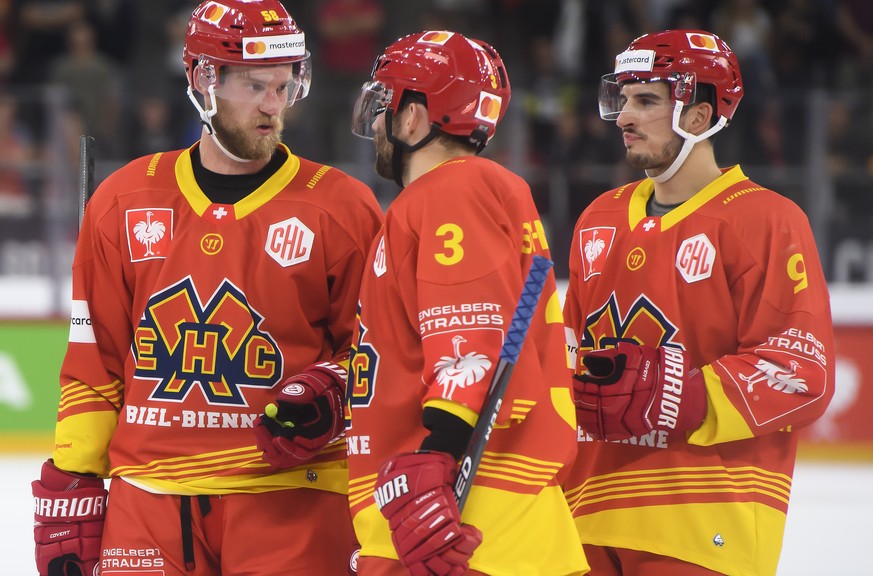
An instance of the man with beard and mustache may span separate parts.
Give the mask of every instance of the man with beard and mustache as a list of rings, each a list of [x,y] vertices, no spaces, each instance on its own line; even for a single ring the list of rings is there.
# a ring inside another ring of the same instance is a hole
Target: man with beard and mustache
[[[721,38],[701,30],[672,30],[641,36],[617,56],[614,72],[603,77],[599,97],[600,115],[621,129],[629,164],[646,172],[647,178],[605,193],[592,202],[577,220],[572,241],[569,288],[564,309],[576,371],[574,386],[579,432],[579,455],[564,486],[593,573],[600,575],[644,575],[774,574],[780,554],[797,446],[796,430],[822,416],[834,392],[834,351],[828,292],[809,222],[797,205],[747,178],[739,166],[721,169],[716,162],[711,137],[730,122],[744,92],[736,56]]]
[[[347,396],[351,410],[348,432],[351,511],[360,547],[359,575],[579,575],[588,569],[559,483],[575,456],[575,426],[561,312],[554,276],[550,271],[479,468],[461,516],[452,491],[459,460],[472,435],[533,256],[549,257],[548,242],[528,185],[518,176],[479,154],[492,137],[510,102],[510,85],[505,66],[496,51],[486,43],[447,31],[426,31],[398,39],[376,61],[372,80],[363,85],[353,116],[353,132],[376,141],[376,171],[404,188],[386,211],[385,224],[373,244],[363,279]]]
[[[69,346],[60,374],[61,392],[54,453],[34,483],[36,559],[39,575],[115,573],[295,575],[344,574],[356,545],[348,506],[344,406],[345,384],[360,281],[369,247],[382,222],[381,210],[369,187],[334,168],[297,157],[280,141],[285,110],[309,93],[310,57],[302,31],[278,0],[203,2],[191,15],[183,56],[191,97],[203,124],[203,137],[189,149],[159,153],[135,160],[105,179],[87,205],[73,266],[73,300]],[[110,478],[108,507],[104,479]]]

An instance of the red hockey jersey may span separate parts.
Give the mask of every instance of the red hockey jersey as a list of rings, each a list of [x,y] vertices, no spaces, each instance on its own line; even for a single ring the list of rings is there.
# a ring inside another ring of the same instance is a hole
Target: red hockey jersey
[[[383,215],[371,191],[362,183],[333,168],[299,158],[283,147],[287,160],[262,186],[234,205],[211,204],[194,179],[189,149],[137,159],[110,176],[90,199],[73,264],[73,311],[69,347],[61,370],[61,395],[54,453],[55,463],[63,469],[123,477],[152,491],[183,494],[266,491],[297,485],[342,492],[346,487],[345,441],[332,443],[309,466],[278,472],[262,461],[254,441],[253,422],[274,395],[273,386],[318,360],[347,361],[364,259]]]
[[[835,356],[828,293],[811,230],[803,212],[789,200],[748,180],[736,166],[662,218],[646,216],[646,203],[654,191],[649,178],[603,194],[584,211],[575,227],[570,260],[570,285],[565,304],[565,318],[572,330],[571,352],[578,345],[577,355],[628,340],[652,346],[676,345],[686,350],[692,366],[701,368],[707,381],[708,411],[703,425],[686,438],[659,432],[619,443],[593,442],[579,430],[579,456],[564,487],[584,543],[636,549],[684,559],[723,573],[746,575],[774,574],[779,556],[796,452],[795,428],[812,422],[823,413],[833,393]]]
[[[526,182],[484,157],[462,157],[439,165],[404,189],[387,211],[384,229],[374,242],[362,285],[359,321],[351,365],[349,442],[350,500],[353,516],[374,503],[372,495],[379,466],[395,454],[417,450],[427,433],[421,421],[423,407],[433,405],[475,423],[498,359],[500,351],[534,253],[549,257],[547,240]],[[474,484],[521,494],[537,494],[546,486],[555,487],[575,455],[575,417],[570,399],[570,372],[564,348],[563,321],[554,275],[550,272]],[[356,517],[356,530],[367,534],[368,530]]]

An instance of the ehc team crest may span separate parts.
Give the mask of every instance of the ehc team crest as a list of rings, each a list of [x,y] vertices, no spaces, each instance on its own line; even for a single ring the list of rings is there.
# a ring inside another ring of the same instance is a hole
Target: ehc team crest
[[[607,301],[602,307],[588,315],[579,345],[579,355],[592,350],[613,347],[620,341],[643,343],[653,346],[678,345],[673,339],[679,329],[644,295],[639,296],[626,312],[621,309],[616,294],[612,293]]]
[[[134,337],[135,377],[158,381],[150,399],[182,402],[195,385],[200,387],[207,401],[213,405],[248,406],[240,388],[246,386],[271,388],[282,372],[282,355],[270,334],[259,329],[263,317],[249,305],[243,293],[226,279],[205,305],[201,304],[191,278],[187,278],[150,298]]]

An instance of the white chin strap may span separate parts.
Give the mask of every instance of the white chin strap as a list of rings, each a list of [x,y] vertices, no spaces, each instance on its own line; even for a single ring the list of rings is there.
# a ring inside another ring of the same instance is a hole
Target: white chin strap
[[[672,130],[683,138],[684,142],[677,156],[669,167],[662,173],[656,176],[651,175],[648,169],[645,174],[656,183],[663,183],[673,177],[687,158],[695,144],[708,138],[720,130],[727,124],[728,120],[725,116],[721,116],[716,124],[706,131],[697,136],[682,129],[679,124],[682,109],[684,105],[681,101],[677,101],[674,107],[672,119]]]
[[[244,163],[252,162],[254,160],[241,158],[233,154],[225,148],[219,140],[212,124],[212,118],[217,112],[217,99],[214,93],[214,85],[209,85],[208,90],[209,94],[213,103],[213,107],[207,110],[202,107],[194,94],[192,87],[189,85],[187,92],[189,98],[197,110],[204,128],[210,135],[220,151],[233,161]]]

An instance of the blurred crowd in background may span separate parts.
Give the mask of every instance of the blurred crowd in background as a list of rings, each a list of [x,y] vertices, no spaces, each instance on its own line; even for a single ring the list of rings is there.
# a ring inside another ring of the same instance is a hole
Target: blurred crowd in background
[[[380,50],[399,36],[425,29],[450,29],[491,42],[504,57],[513,87],[511,113],[486,152],[528,179],[547,218],[561,272],[572,223],[595,195],[640,176],[627,168],[618,129],[598,117],[597,92],[600,76],[612,70],[615,56],[637,35],[670,27],[712,30],[728,42],[739,58],[746,92],[731,126],[717,137],[716,156],[722,166],[741,163],[749,176],[800,203],[811,219],[831,281],[873,282],[873,0],[285,0],[285,4],[305,33],[314,68],[312,94],[290,110],[285,140],[299,155],[343,168],[370,183],[383,200],[397,191],[372,175],[372,145],[350,135],[350,109]],[[89,133],[97,139],[99,178],[134,157],[192,144],[200,135],[199,121],[187,98],[181,55],[187,22],[197,0],[0,0],[0,230],[0,241],[46,241],[46,226],[56,226],[74,197],[78,134]],[[0,249],[0,276],[21,264]]]

